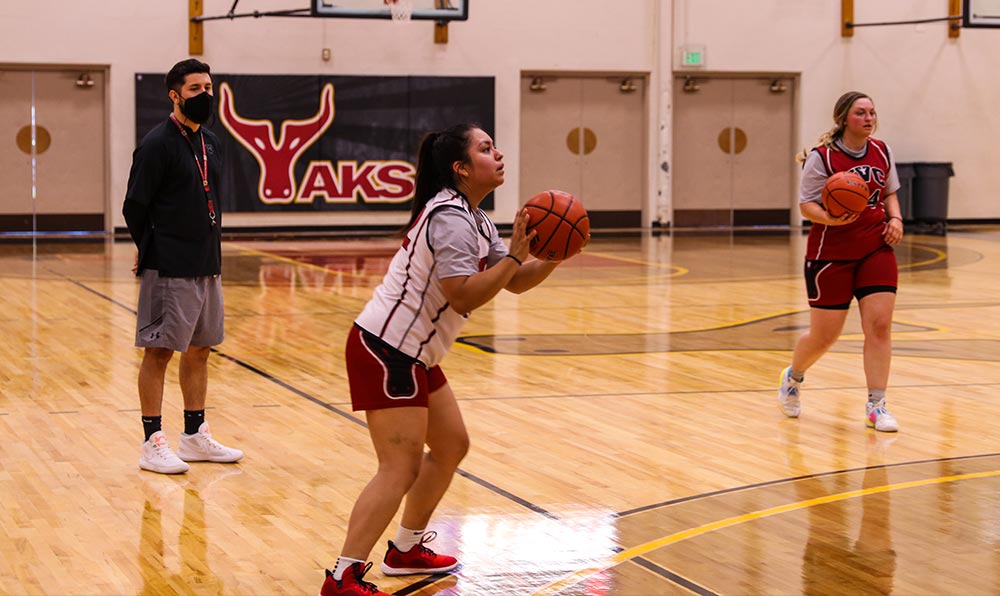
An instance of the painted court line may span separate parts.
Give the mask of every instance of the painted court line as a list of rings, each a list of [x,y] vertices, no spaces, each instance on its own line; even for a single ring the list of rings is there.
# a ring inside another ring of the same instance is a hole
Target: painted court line
[[[839,493],[813,499],[791,503],[716,521],[683,531],[624,550],[617,554],[606,559],[604,563],[586,568],[569,575],[534,592],[534,596],[553,595],[594,575],[628,560],[669,545],[714,531],[738,525],[742,523],[810,507],[863,496],[877,494],[891,491],[966,480],[1000,476],[1000,470],[989,471],[926,479]]]

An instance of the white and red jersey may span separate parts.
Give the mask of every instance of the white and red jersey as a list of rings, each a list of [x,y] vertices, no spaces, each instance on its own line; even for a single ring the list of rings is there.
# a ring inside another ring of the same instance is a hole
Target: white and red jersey
[[[389,345],[431,367],[438,365],[456,339],[468,317],[451,308],[441,288],[440,279],[460,275],[471,275],[499,261],[507,252],[494,224],[480,209],[473,210],[464,196],[452,189],[445,188],[430,200],[407,232],[401,247],[394,256],[382,281],[355,322],[365,330],[379,337]]]
[[[896,192],[900,186],[888,146],[882,141],[868,137],[864,150],[856,154],[849,154],[843,145],[838,144],[837,149],[823,146],[814,148],[804,165],[800,202],[819,201],[822,185],[828,177],[837,172],[848,171],[857,173],[867,183],[870,195],[867,207],[853,223],[834,227],[813,222],[809,234],[805,259],[832,261],[859,260],[886,245],[883,235],[886,218],[884,199],[887,195]]]

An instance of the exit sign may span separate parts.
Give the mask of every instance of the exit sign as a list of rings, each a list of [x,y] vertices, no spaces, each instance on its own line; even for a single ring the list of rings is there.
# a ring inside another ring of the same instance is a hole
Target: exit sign
[[[705,67],[705,46],[700,46],[687,45],[681,47],[681,67]]]

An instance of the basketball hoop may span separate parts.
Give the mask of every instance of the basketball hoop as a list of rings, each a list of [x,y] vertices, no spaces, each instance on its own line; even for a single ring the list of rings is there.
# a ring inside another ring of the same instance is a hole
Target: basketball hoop
[[[411,20],[414,6],[414,0],[384,0],[385,3],[389,5],[392,18],[392,20],[401,22]]]

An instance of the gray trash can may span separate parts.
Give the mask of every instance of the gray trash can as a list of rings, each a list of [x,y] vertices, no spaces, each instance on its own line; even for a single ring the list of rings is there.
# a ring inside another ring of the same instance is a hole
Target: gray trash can
[[[896,169],[899,180],[901,186],[897,192],[897,197],[899,204],[903,221],[908,223],[913,221],[913,213],[912,192],[914,173],[914,163],[895,163]]]
[[[913,164],[914,168],[914,175],[912,189],[912,195],[913,219],[919,228],[915,231],[942,235],[945,233],[948,210],[949,178],[955,175],[951,162],[939,163],[918,162]]]

